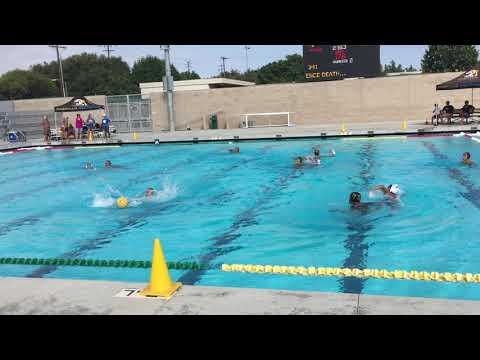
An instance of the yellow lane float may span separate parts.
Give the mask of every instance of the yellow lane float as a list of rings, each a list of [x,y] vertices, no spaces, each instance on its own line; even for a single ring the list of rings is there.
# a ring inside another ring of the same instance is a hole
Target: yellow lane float
[[[464,273],[451,273],[447,272],[441,273],[437,272],[413,271],[395,270],[391,271],[383,269],[358,269],[323,267],[316,267],[265,265],[237,264],[222,264],[221,271],[231,272],[266,273],[290,275],[313,276],[344,276],[362,278],[375,278],[386,279],[409,280],[448,282],[457,282],[480,283],[480,274]]]

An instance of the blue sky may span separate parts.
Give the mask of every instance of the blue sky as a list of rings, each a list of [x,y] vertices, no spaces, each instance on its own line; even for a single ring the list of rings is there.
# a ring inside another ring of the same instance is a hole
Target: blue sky
[[[173,45],[171,52],[172,60],[179,71],[186,71],[186,60],[191,60],[191,68],[204,77],[209,77],[218,74],[221,56],[227,57],[226,64],[227,70],[236,69],[244,71],[246,66],[245,49],[240,45]],[[49,62],[56,59],[55,50],[50,48],[46,45],[0,45],[0,74],[16,68],[27,69],[34,64],[45,61]],[[302,45],[249,45],[249,68],[257,68],[269,62],[278,60],[292,53],[302,53]],[[392,60],[405,66],[412,65],[418,68],[426,46],[422,45],[381,45],[381,59],[382,65]],[[137,58],[148,55],[163,56],[163,53],[158,46],[150,45],[123,45],[114,47],[114,55],[120,56],[131,65]],[[66,50],[62,50],[62,57],[83,52],[91,52],[102,53],[102,47],[94,45],[69,45]]]

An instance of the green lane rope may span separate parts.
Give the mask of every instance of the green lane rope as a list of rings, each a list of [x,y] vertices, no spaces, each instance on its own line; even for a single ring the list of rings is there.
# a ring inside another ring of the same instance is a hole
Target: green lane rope
[[[75,266],[98,267],[111,267],[116,268],[120,267],[129,268],[151,268],[151,261],[131,260],[107,260],[89,259],[55,258],[16,258],[4,257],[0,259],[0,264],[9,265],[33,265],[37,266],[41,265],[46,266]],[[168,269],[181,270],[207,270],[219,268],[219,265],[202,264],[195,262],[182,262],[167,262]]]

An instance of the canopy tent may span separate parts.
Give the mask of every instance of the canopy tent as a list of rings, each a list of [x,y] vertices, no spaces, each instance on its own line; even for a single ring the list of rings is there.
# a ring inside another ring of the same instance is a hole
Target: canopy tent
[[[445,82],[436,86],[436,91],[443,90],[449,90],[468,89],[472,89],[472,105],[473,103],[473,88],[480,88],[480,69],[476,68],[468,71],[453,79]]]
[[[82,96],[83,97],[75,97],[68,102],[62,105],[54,107],[54,112],[70,112],[85,111],[89,111],[101,109],[106,108],[102,105],[99,105],[92,102]]]
[[[90,111],[102,109],[106,109],[103,105],[99,105],[92,102],[86,98],[82,96],[78,97],[75,97],[66,103],[62,105],[54,107],[54,116],[55,128],[57,128],[56,115],[57,112],[69,112]]]

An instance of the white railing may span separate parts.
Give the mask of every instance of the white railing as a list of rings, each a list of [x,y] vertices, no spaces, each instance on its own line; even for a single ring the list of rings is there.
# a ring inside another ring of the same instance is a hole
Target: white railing
[[[263,127],[284,126],[292,126],[291,120],[291,116],[290,115],[294,113],[292,112],[273,112],[269,113],[256,113],[242,114],[240,115],[242,119],[244,119],[242,122],[242,127],[244,128]],[[271,119],[269,119],[269,121],[267,125],[253,125],[255,124],[250,125],[248,119],[249,116],[271,116],[274,115],[287,115],[287,123],[285,124],[271,124]]]

